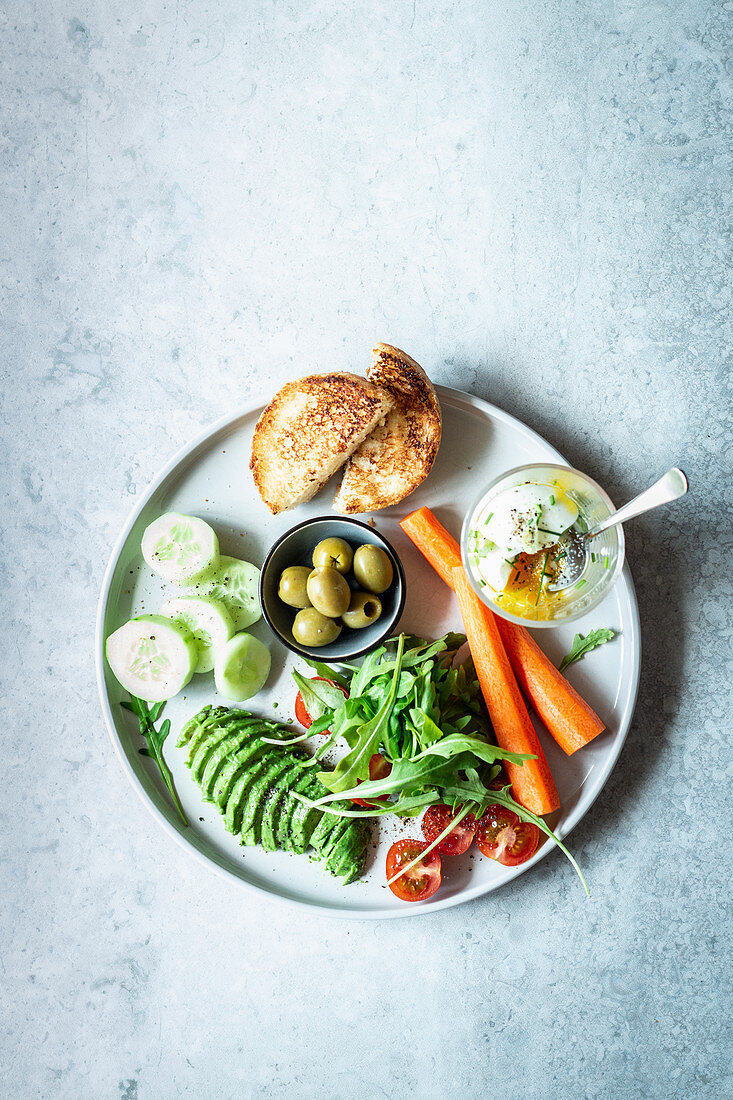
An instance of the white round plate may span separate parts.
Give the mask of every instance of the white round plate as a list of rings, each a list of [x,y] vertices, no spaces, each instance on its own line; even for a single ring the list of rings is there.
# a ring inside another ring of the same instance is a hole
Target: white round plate
[[[136,505],[113,550],[100,596],[95,647],[102,709],[116,751],[139,795],[168,832],[207,864],[250,889],[336,916],[360,919],[413,916],[452,906],[490,892],[528,870],[556,846],[545,841],[531,860],[517,868],[506,868],[477,854],[475,847],[464,857],[444,859],[442,888],[424,904],[401,903],[384,885],[386,851],[397,835],[416,834],[417,825],[390,818],[380,824],[364,880],[345,887],[307,857],[243,847],[225,831],[222,817],[212,805],[203,803],[176,740],[183,723],[206,703],[220,703],[211,674],[195,676],[183,693],[168,703],[164,713],[173,726],[164,751],[191,826],[184,828],[151,761],[139,752],[142,742],[134,720],[119,704],[127,696],[107,668],[104,656],[104,639],[133,614],[156,612],[171,590],[142,563],[139,546],[145,526],[161,513],[172,510],[201,516],[218,531],[222,552],[260,564],[272,542],[297,521],[330,512],[338,476],[297,512],[272,517],[259,498],[248,469],[251,435],[262,407],[246,408],[214,425],[175,456]],[[481,487],[505,469],[536,461],[564,461],[561,455],[535,432],[488,402],[454,390],[438,387],[444,417],[443,440],[437,463],[423,486],[399,506],[375,515],[375,522],[401,556],[407,576],[407,602],[399,628],[431,638],[462,627],[455,599],[398,527],[399,520],[410,511],[427,504],[458,538],[464,513]],[[568,677],[606,723],[607,730],[587,747],[568,758],[541,727],[537,728],[559,791],[562,807],[548,822],[564,838],[592,805],[611,772],[628,732],[637,693],[640,661],[640,636],[637,605],[628,567],[604,603],[582,621],[537,632],[538,641],[556,663],[569,648],[575,632],[603,626],[615,629],[619,636],[569,668]],[[267,688],[248,704],[257,714],[292,723],[295,689],[289,671],[294,665],[308,669],[275,640],[262,620],[251,630],[273,650],[272,672]],[[564,857],[557,857],[554,869],[583,889]]]

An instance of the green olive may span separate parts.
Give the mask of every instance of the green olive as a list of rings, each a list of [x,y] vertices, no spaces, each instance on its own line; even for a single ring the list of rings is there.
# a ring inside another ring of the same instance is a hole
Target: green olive
[[[323,615],[336,618],[343,614],[349,607],[351,591],[345,578],[334,568],[330,566],[324,566],[313,570],[308,577],[307,586],[307,594],[312,605]]]
[[[278,596],[287,605],[297,608],[306,608],[312,605],[307,593],[307,581],[311,571],[307,566],[292,566],[286,568],[281,575],[278,588]]]
[[[362,629],[377,621],[382,612],[381,602],[377,596],[367,592],[357,591],[352,593],[351,600],[348,610],[342,616],[343,624],[352,629]]]
[[[347,542],[340,538],[333,537],[325,539],[318,543],[313,552],[313,567],[318,568],[328,566],[335,568],[340,574],[346,574],[351,567],[353,559],[353,551]]]
[[[337,639],[341,631],[341,625],[333,619],[323,615],[312,606],[301,610],[296,614],[292,628],[293,639],[299,644],[311,648],[315,648],[329,644]]]
[[[357,550],[354,556],[353,565],[354,576],[361,587],[375,594],[381,594],[389,588],[393,579],[393,567],[389,557],[381,548],[373,545],[362,545]]]

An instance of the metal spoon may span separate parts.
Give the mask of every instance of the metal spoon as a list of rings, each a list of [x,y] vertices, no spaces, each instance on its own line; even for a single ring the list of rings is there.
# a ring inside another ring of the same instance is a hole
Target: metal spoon
[[[569,587],[578,581],[586,566],[589,541],[612,526],[625,522],[659,506],[676,500],[688,491],[688,479],[680,468],[673,468],[668,471],[653,485],[585,533],[581,533],[573,526],[557,544],[566,551],[563,568],[556,576],[549,588],[555,592]]]

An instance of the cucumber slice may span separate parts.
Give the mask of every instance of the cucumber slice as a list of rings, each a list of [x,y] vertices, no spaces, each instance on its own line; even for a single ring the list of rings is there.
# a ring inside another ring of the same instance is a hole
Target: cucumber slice
[[[159,615],[143,615],[129,621],[108,637],[106,644],[106,656],[111,669],[122,686],[133,695],[148,702],[165,701],[176,695],[190,680],[196,667],[198,654],[193,635],[184,625]]]
[[[242,701],[250,698],[258,693],[264,685],[270,672],[271,658],[270,652],[264,644],[249,634],[243,633],[234,636],[217,652],[214,670],[215,685],[218,692],[226,698],[237,701]]]
[[[242,630],[259,620],[261,613],[258,594],[260,570],[251,563],[234,558],[222,555],[214,572],[202,580],[198,586],[203,593],[224,603],[233,621],[236,630]]]
[[[173,598],[166,601],[160,609],[160,614],[181,623],[188,628],[193,635],[198,651],[198,661],[195,673],[208,673],[214,668],[216,651],[234,635],[234,625],[226,606],[220,601],[208,596],[194,596],[188,595]]]
[[[212,528],[204,521],[196,517],[171,512],[163,515],[148,526],[143,535],[141,546],[143,558],[153,571],[169,582],[177,584],[194,584],[203,579],[219,562],[218,538]]]

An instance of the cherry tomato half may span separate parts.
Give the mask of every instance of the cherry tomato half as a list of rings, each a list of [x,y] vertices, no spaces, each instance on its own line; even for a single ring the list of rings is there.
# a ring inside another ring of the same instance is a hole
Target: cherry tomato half
[[[387,777],[391,772],[392,766],[381,754],[377,753],[370,758],[369,769],[369,777],[372,782]],[[371,808],[377,801],[388,801],[389,795],[384,795],[372,801],[369,801],[353,797],[352,802],[357,805],[367,808]],[[357,783],[361,784],[362,780],[358,780]]]
[[[477,844],[482,854],[497,861],[506,866],[516,866],[528,860],[536,851],[539,840],[539,828],[532,823],[522,822],[516,813],[500,805],[495,804],[488,807],[478,822],[476,834]]]
[[[300,691],[298,691],[295,702],[295,715],[296,719],[305,729],[309,729],[312,724],[313,720],[308,713],[306,708]],[[322,677],[313,677],[312,680],[317,681],[326,682],[342,691],[345,697],[349,697],[344,688],[337,684],[333,681]],[[329,730],[325,730],[322,735],[326,736],[329,735]]]
[[[470,848],[473,841],[476,828],[476,823],[474,815],[468,813],[437,846],[435,850],[443,855],[455,856],[463,854]],[[443,804],[438,804],[429,807],[425,812],[421,826],[423,834],[428,843],[432,843],[448,826],[457,813],[450,806]]]
[[[442,869],[440,856],[435,849],[403,875],[390,884],[390,889],[401,900],[410,902],[423,901],[433,895],[441,884]],[[428,845],[428,842],[412,839],[403,839],[392,845],[387,855],[386,870],[388,879],[422,853]]]

